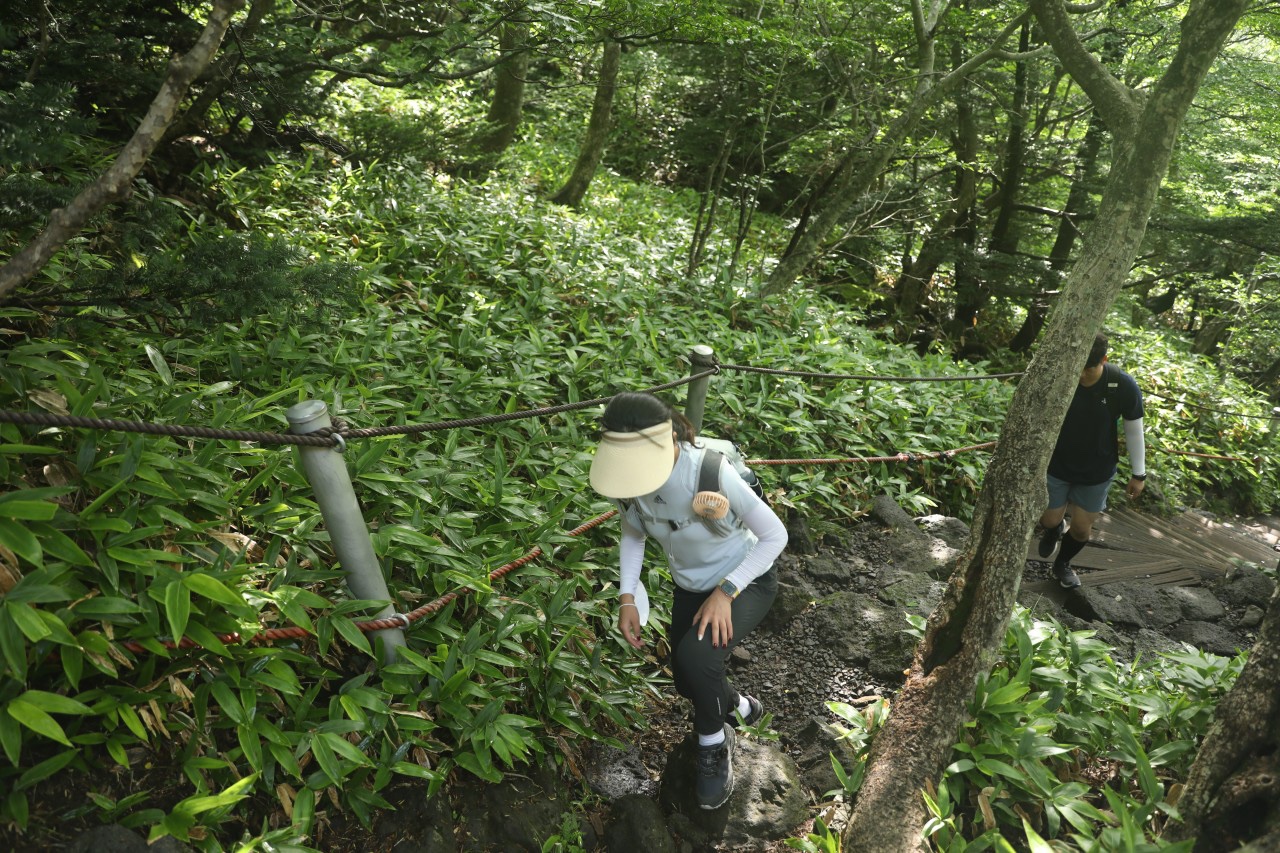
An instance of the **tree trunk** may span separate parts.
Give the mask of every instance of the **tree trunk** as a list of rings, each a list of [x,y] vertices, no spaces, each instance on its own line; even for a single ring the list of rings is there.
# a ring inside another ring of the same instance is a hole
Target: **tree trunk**
[[[552,198],[552,202],[575,208],[580,206],[605,150],[611,118],[612,107],[617,85],[621,53],[621,42],[610,40],[605,42],[593,104],[586,132],[572,174],[564,186]]]
[[[503,60],[495,68],[494,92],[484,124],[472,140],[472,146],[479,155],[461,171],[466,177],[481,179],[487,175],[500,156],[515,139],[522,115],[525,89],[530,59],[525,44],[528,25],[509,21],[502,26],[499,37],[499,47]]]
[[[1020,236],[1014,225],[1014,217],[1025,169],[1029,60],[1023,59],[1015,64],[1013,99],[1008,112],[1008,128],[1004,156],[1004,163],[997,195],[997,210],[989,245],[991,252],[1012,255],[1017,252]],[[977,324],[978,316],[990,297],[990,270],[982,270],[980,274],[956,281],[958,286],[954,319],[957,332],[962,333]],[[1025,21],[1021,30],[1019,52],[1024,53],[1030,49],[1031,21]]]
[[[1050,251],[1050,269],[1055,272],[1065,269],[1070,259],[1071,251],[1080,232],[1078,221],[1087,208],[1091,195],[1090,188],[1093,182],[1105,129],[1096,111],[1092,117],[1077,154],[1077,164],[1054,244]],[[1043,294],[1033,300],[1024,323],[1009,344],[1009,350],[1016,352],[1028,352],[1041,332],[1048,313],[1048,305]],[[1042,288],[1057,290],[1056,278],[1050,287]]]
[[[195,82],[200,83],[199,92],[192,100],[186,110],[172,122],[166,130],[161,145],[167,144],[191,131],[195,124],[206,116],[218,98],[231,88],[236,79],[235,69],[244,60],[241,52],[234,55],[224,55],[215,63],[210,63]],[[234,30],[233,40],[240,44],[253,41],[264,18],[275,4],[275,0],[251,0],[244,22]]]
[[[974,167],[977,158],[978,132],[967,90],[969,80],[958,85],[955,99],[956,115],[956,132],[953,142],[957,171],[952,202],[926,237],[914,261],[906,264],[894,287],[897,316],[903,321],[913,316],[919,311],[930,281],[956,239],[958,230],[964,230],[972,220],[972,208],[977,196],[977,175]],[[953,67],[961,64],[960,45],[953,47]]]
[[[918,851],[924,847],[921,830],[929,815],[920,792],[941,778],[978,678],[987,671],[1001,643],[1021,579],[1030,532],[1044,500],[1044,472],[1081,366],[1138,250],[1182,120],[1209,67],[1247,5],[1247,0],[1193,3],[1183,21],[1178,52],[1139,110],[1137,96],[1117,81],[1086,49],[1071,27],[1063,0],[1031,0],[1031,6],[1056,54],[1124,142],[1111,173],[1097,219],[1088,233],[1088,251],[1071,273],[1040,348],[1017,387],[979,498],[970,537],[941,602],[930,616],[925,635],[886,724],[873,740],[866,776],[843,840],[844,851]]]
[[[823,242],[845,215],[875,182],[906,138],[932,106],[947,92],[974,71],[998,55],[1004,42],[1023,20],[1022,14],[999,33],[989,46],[934,83],[934,48],[939,19],[948,6],[935,3],[927,14],[920,0],[912,0],[917,44],[916,88],[908,103],[873,145],[867,158],[855,166],[854,157],[847,155],[834,178],[831,188],[807,222],[804,234],[793,238],[789,251],[772,271],[761,290],[762,297],[778,293],[788,288],[820,253]]]
[[[700,196],[698,212],[691,235],[684,276],[690,278],[703,261],[707,241],[712,233],[719,206],[721,191],[738,131],[738,124],[734,123],[726,126],[721,136],[720,144],[716,158],[708,165],[706,182]]]
[[[6,300],[12,291],[35,276],[58,250],[80,230],[88,220],[108,205],[127,197],[132,183],[172,122],[191,84],[209,64],[220,45],[233,15],[244,5],[244,0],[214,0],[209,19],[197,42],[188,53],[179,59],[171,60],[166,78],[145,116],[112,165],[75,197],[67,207],[54,210],[45,229],[0,268],[0,302]]]
[[[1214,721],[1197,754],[1178,805],[1182,821],[1167,824],[1164,838],[1175,841],[1196,838],[1195,853],[1213,853],[1239,849],[1241,844],[1270,840],[1269,850],[1277,849],[1280,833],[1280,611],[1278,587],[1260,629],[1258,639],[1240,676],[1216,709]]]
[[[1199,355],[1211,356],[1217,351],[1219,347],[1225,345],[1234,325],[1238,320],[1243,306],[1235,302],[1228,302],[1219,313],[1205,318],[1201,328],[1194,338],[1192,352]]]

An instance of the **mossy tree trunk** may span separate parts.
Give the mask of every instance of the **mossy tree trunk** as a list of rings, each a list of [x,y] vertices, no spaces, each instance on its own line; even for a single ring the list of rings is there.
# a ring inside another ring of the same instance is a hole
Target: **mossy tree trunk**
[[[192,83],[209,65],[221,44],[233,16],[244,4],[244,0],[214,0],[208,21],[196,43],[184,56],[171,60],[166,78],[133,135],[112,164],[65,207],[53,211],[45,229],[0,267],[0,301],[4,301],[14,289],[27,282],[94,216],[110,204],[127,198],[135,179],[173,121]]]
[[[1211,727],[1194,761],[1178,806],[1183,820],[1167,824],[1165,837],[1172,841],[1196,838],[1195,853],[1215,853],[1237,849],[1250,842],[1260,850],[1280,850],[1280,602],[1280,587],[1275,592],[1246,665],[1227,696],[1219,704]]]
[[[494,69],[494,91],[484,123],[473,138],[471,147],[478,154],[464,171],[468,177],[479,178],[485,177],[516,137],[522,117],[530,57],[527,47],[527,24],[515,21],[509,21],[502,25],[499,37],[499,49],[503,60]]]
[[[1247,6],[1247,0],[1194,2],[1182,22],[1179,48],[1159,82],[1143,97],[1121,83],[1087,49],[1073,29],[1063,0],[1031,0],[1030,6],[1055,53],[1103,115],[1117,142],[1117,153],[1096,221],[1086,236],[1087,249],[1071,273],[1039,349],[1015,393],[978,501],[970,537],[940,604],[930,616],[926,632],[888,721],[873,741],[866,777],[843,841],[844,851],[915,851],[924,848],[921,832],[928,816],[921,792],[941,778],[979,677],[988,671],[1000,646],[1019,587],[1032,526],[1044,500],[1044,472],[1086,354],[1136,255],[1184,117],[1216,55]]]
[[[552,202],[575,208],[580,206],[602,158],[606,147],[618,77],[622,47],[620,41],[608,40],[604,45],[594,100],[587,128],[573,171],[563,187],[552,198]]]

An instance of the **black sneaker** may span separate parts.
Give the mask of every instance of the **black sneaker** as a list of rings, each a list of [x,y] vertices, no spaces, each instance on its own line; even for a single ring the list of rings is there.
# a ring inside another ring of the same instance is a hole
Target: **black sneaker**
[[[1066,530],[1066,522],[1064,518],[1056,525],[1052,528],[1046,529],[1040,537],[1038,548],[1038,553],[1041,558],[1047,558],[1053,553]]]
[[[707,810],[716,809],[724,805],[731,796],[734,785],[734,779],[732,763],[735,741],[735,733],[730,725],[724,724],[725,739],[723,743],[710,747],[698,747],[696,763],[696,797],[700,807]]]
[[[749,705],[749,711],[742,719],[742,725],[749,726],[754,726],[763,716],[764,710],[761,702],[754,697],[749,695],[743,695]],[[739,723],[737,710],[735,707],[727,716],[726,721],[730,726],[736,729],[739,727]]]
[[[1054,576],[1064,589],[1073,589],[1080,586],[1081,582],[1078,576],[1069,563],[1062,564],[1055,562],[1052,567]]]

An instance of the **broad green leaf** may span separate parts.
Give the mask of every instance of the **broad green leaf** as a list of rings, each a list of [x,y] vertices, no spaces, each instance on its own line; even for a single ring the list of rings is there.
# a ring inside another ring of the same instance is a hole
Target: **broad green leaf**
[[[333,785],[340,784],[344,778],[338,760],[321,735],[317,734],[312,738],[311,751],[320,769]]]
[[[81,702],[62,695],[35,689],[28,689],[19,698],[47,712],[65,714],[86,714],[91,713],[90,707]]]
[[[172,372],[163,355],[158,349],[147,343],[145,350],[149,360],[165,386],[173,385],[174,381]]]
[[[45,711],[20,697],[12,700],[8,703],[5,709],[8,715],[34,732],[69,747],[72,746],[61,726]]]
[[[50,502],[13,499],[6,500],[0,497],[0,518],[34,521],[48,521],[56,515],[58,508],[56,504]]]
[[[190,614],[191,605],[189,588],[180,582],[175,581],[165,587],[164,594],[165,613],[173,641],[178,642],[183,638]]]
[[[39,542],[32,531],[25,525],[13,519],[0,517],[0,543],[30,563],[38,566],[42,564],[43,551]]]
[[[370,639],[365,633],[358,628],[352,620],[347,617],[337,615],[329,617],[338,633],[342,635],[352,646],[366,654],[373,655]]]
[[[52,635],[52,631],[34,607],[19,601],[5,601],[4,606],[6,612],[30,642],[38,642]]]
[[[245,603],[242,596],[234,592],[216,578],[196,572],[191,572],[183,575],[182,582],[195,592],[210,600],[238,609],[244,607]]]
[[[211,691],[225,715],[237,724],[243,725],[247,723],[244,707],[229,683],[221,678],[212,682],[210,686]]]

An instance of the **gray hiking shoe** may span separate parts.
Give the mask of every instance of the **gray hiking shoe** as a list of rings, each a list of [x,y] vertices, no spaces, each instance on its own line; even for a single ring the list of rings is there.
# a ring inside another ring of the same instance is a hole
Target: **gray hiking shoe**
[[[1044,531],[1040,538],[1038,546],[1038,553],[1041,558],[1047,558],[1053,553],[1066,530],[1066,522],[1064,518],[1055,526]]]
[[[1081,586],[1081,581],[1078,576],[1069,563],[1062,563],[1054,562],[1052,569],[1055,577],[1064,589],[1073,589]]]
[[[732,763],[735,741],[735,731],[726,723],[724,727],[725,741],[721,744],[711,747],[698,747],[696,763],[696,797],[700,808],[709,810],[721,807],[728,801],[734,786],[734,779]]]
[[[759,700],[752,696],[743,694],[743,697],[748,701],[749,707],[749,711],[742,719],[742,724],[749,727],[755,725],[763,717],[764,711],[762,704]],[[726,722],[736,730],[739,726],[739,721],[736,707],[726,716]]]

